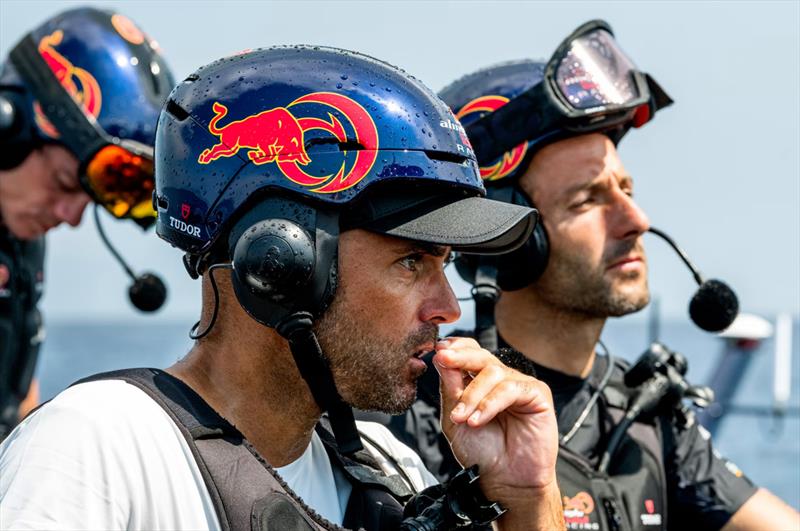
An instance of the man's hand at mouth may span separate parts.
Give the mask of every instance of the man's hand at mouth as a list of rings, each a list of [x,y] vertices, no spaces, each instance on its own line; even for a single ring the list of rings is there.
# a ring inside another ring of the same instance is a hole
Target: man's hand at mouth
[[[466,338],[448,338],[437,343],[434,363],[441,376],[442,427],[459,462],[464,466],[478,465],[482,490],[488,499],[499,502],[510,511],[497,523],[504,529],[562,529],[564,525],[555,468],[558,445],[557,423],[550,389],[542,382],[505,366],[493,354],[482,348],[475,340]]]

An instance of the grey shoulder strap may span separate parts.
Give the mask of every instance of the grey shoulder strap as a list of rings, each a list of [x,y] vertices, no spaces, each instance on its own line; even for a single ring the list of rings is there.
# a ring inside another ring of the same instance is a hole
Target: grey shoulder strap
[[[190,387],[178,379],[161,370],[142,368],[103,373],[81,380],[75,384],[100,380],[122,380],[141,389],[166,411],[179,428],[191,450],[203,477],[223,531],[297,531],[342,530],[345,529],[326,520],[301,500],[233,425],[224,419]]]

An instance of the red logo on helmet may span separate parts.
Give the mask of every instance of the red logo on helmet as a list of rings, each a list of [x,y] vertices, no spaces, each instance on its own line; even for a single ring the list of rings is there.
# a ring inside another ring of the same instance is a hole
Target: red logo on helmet
[[[102,101],[102,94],[98,83],[92,74],[84,69],[75,66],[54,48],[61,43],[63,38],[63,30],[57,30],[50,35],[43,37],[39,43],[38,50],[42,57],[63,87],[83,110],[86,115],[95,118],[99,117]],[[60,135],[57,130],[44,115],[38,102],[34,103],[35,118],[40,129],[50,136],[57,139]]]
[[[198,159],[200,164],[207,164],[221,157],[229,157],[235,155],[241,149],[251,149],[247,153],[249,159],[256,164],[263,164],[278,161],[298,161],[302,164],[307,164],[310,160],[304,149],[303,132],[297,120],[286,108],[280,107],[264,111],[218,128],[218,122],[228,114],[227,106],[215,101],[213,108],[215,115],[210,122],[208,128],[209,132],[219,137],[219,143],[203,151]]]
[[[515,170],[521,163],[527,151],[527,143],[523,142],[512,150],[504,154],[501,160],[494,165],[480,168],[480,174],[483,179],[487,181],[495,181],[507,176]],[[461,108],[456,115],[459,120],[468,115],[477,112],[491,112],[495,111],[507,103],[510,99],[497,95],[490,95],[477,98],[471,101]]]
[[[181,215],[184,220],[188,220],[189,217],[191,212],[191,206],[185,203],[181,203]]]
[[[219,127],[218,122],[227,115],[228,109],[223,103],[215,102],[212,107],[215,113],[208,127],[208,131],[219,138],[219,143],[203,151],[198,158],[198,163],[207,164],[221,157],[232,157],[242,149],[247,149],[247,157],[255,164],[276,163],[281,172],[290,180],[302,186],[313,187],[312,191],[319,193],[333,193],[348,189],[363,179],[371,169],[377,157],[378,143],[377,127],[371,117],[361,105],[346,96],[327,92],[316,92],[297,98],[286,106],[269,109]],[[355,134],[355,138],[349,139],[360,146],[352,163],[344,161],[335,173],[319,176],[308,173],[301,168],[312,161],[305,149],[305,133],[314,130],[320,130],[332,136],[340,145],[349,142],[344,125],[333,113],[327,112],[330,121],[314,117],[303,117],[296,109],[302,111],[305,105],[324,105],[344,117]]]

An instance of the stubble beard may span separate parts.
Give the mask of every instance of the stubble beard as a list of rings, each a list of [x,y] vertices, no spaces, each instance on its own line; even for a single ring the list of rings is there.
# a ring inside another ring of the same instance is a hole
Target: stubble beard
[[[323,353],[328,360],[339,394],[349,405],[363,410],[378,411],[392,415],[403,413],[416,401],[417,381],[425,371],[411,369],[408,362],[417,348],[424,343],[435,342],[438,336],[438,326],[428,322],[399,342],[384,337],[377,331],[373,332],[369,318],[359,323],[355,312],[349,312],[345,307],[345,299],[340,292],[315,326],[315,331]]]
[[[535,285],[540,298],[560,310],[593,318],[618,317],[639,311],[649,303],[649,291],[647,283],[646,272],[635,271],[615,274],[613,279],[606,275],[606,266],[618,258],[626,255],[633,250],[644,256],[640,240],[633,242],[621,242],[608,252],[597,268],[588,270],[585,258],[564,252],[551,256],[546,272]]]

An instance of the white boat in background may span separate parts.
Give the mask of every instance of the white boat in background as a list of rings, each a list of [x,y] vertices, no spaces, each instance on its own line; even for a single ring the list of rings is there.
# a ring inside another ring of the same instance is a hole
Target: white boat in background
[[[709,382],[709,386],[714,392],[716,400],[699,414],[699,421],[714,435],[725,415],[729,413],[782,416],[787,412],[790,395],[792,373],[791,367],[792,319],[789,314],[778,315],[775,325],[766,319],[755,314],[741,313],[728,328],[717,335],[723,342],[723,348]],[[737,404],[733,403],[734,396],[751,363],[754,356],[761,355],[762,343],[775,336],[772,404],[771,408],[758,405]]]

